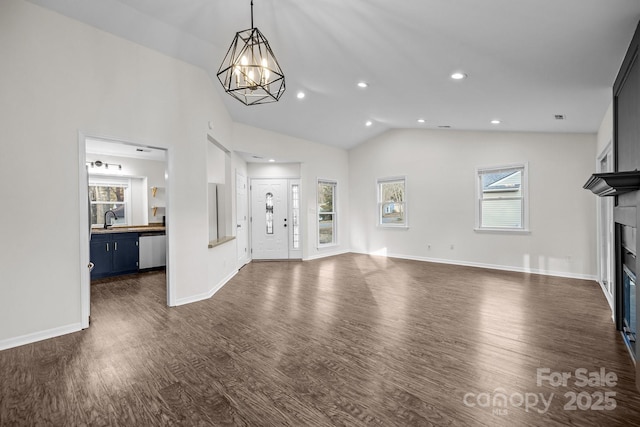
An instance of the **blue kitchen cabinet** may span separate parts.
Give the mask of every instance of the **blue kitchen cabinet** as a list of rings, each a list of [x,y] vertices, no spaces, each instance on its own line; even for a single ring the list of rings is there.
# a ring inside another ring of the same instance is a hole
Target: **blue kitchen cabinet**
[[[90,253],[91,261],[94,265],[91,275],[92,279],[114,276],[124,274],[134,273],[138,271],[139,258],[138,237],[138,233],[111,233],[107,234],[96,234],[92,235],[90,245]]]
[[[91,279],[109,276],[112,268],[111,236],[106,234],[102,235],[92,235],[90,243],[90,258],[94,266],[91,272]]]
[[[113,253],[112,274],[114,275],[138,272],[139,256],[139,248],[138,233],[119,233],[117,234],[113,234]]]

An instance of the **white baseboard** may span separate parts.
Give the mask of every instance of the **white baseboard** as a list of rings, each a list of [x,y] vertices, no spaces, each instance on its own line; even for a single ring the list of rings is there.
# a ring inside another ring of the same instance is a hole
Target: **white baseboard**
[[[384,255],[362,252],[354,252],[368,255],[385,256],[391,258],[395,258],[419,261],[462,266],[490,269],[515,272],[536,274],[548,276],[597,281],[597,277],[594,275],[589,275],[573,273],[553,271],[522,267],[499,265],[465,261],[423,257],[398,254],[388,254]]]
[[[332,252],[323,253],[314,255],[313,256],[305,257],[301,260],[305,261],[308,261],[320,259],[338,255],[342,255],[345,254],[350,253],[353,251],[346,249],[348,250],[343,250]]]
[[[82,330],[82,326],[81,323],[76,323],[60,327],[59,327],[11,338],[0,340],[0,351],[48,339],[53,338]]]
[[[235,270],[217,284],[209,291],[205,293],[183,298],[177,299],[175,306],[178,306],[200,301],[205,300],[210,298],[217,292],[237,274],[239,270]]]

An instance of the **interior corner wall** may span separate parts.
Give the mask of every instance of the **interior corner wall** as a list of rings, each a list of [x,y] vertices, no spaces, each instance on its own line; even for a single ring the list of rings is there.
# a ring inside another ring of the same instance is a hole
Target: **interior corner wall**
[[[236,150],[287,163],[300,163],[301,193],[301,216],[303,227],[303,259],[308,260],[343,253],[350,251],[349,211],[351,203],[349,189],[348,154],[346,150],[280,134],[238,123],[234,123],[233,132],[233,138]],[[317,248],[316,193],[316,183],[318,178],[330,179],[338,181],[337,220],[337,245],[323,248]],[[254,166],[254,171],[259,169]]]
[[[210,78],[203,70],[22,0],[2,0],[0,4],[0,109],[1,125],[0,188],[4,208],[0,210],[3,244],[0,255],[0,348],[78,329],[81,323],[80,294],[80,221],[78,132],[94,136],[112,137],[168,149],[168,203],[169,273],[175,299],[183,301],[209,292],[211,288],[208,272],[207,170],[206,165],[208,121],[213,123],[213,137],[231,147],[232,122]],[[233,272],[235,263],[225,263],[228,274]]]
[[[564,134],[411,130],[394,130],[381,135],[349,151],[351,219],[351,243],[353,251],[423,260],[581,278],[594,279],[596,274],[595,213],[593,195],[581,187],[593,172],[597,136],[590,134]],[[528,161],[530,234],[517,234],[482,232],[475,231],[476,168],[514,164]],[[388,229],[377,227],[376,178],[407,175],[407,195],[408,229]]]
[[[609,144],[612,144],[613,138],[613,103],[611,103],[608,108],[602,121],[597,135],[597,141],[596,156],[599,156]]]

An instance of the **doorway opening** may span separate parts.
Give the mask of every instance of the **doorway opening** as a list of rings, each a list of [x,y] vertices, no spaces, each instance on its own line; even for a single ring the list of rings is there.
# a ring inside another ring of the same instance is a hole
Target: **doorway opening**
[[[133,142],[91,136],[79,133],[79,146],[80,175],[79,180],[80,218],[80,251],[82,327],[87,329],[90,320],[91,282],[117,280],[125,274],[138,274],[154,270],[165,270],[167,306],[172,306],[172,298],[169,262],[168,193],[169,182],[168,169],[169,158],[167,149],[140,144]]]
[[[600,197],[598,201],[598,208],[597,212],[598,218],[598,281],[612,310],[613,318],[615,317],[615,239],[613,213],[614,209],[614,201],[612,197]],[[610,143],[598,158],[597,169],[597,173],[613,172],[614,163],[613,158],[612,144]]]
[[[252,179],[250,187],[251,211],[250,217],[251,231],[251,258],[255,260],[275,260],[302,259],[302,249],[300,183],[300,179],[268,178],[266,179]]]

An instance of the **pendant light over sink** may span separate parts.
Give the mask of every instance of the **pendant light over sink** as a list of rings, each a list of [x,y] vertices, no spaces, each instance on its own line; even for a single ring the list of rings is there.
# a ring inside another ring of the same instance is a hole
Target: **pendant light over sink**
[[[285,91],[285,78],[276,58],[272,51],[266,38],[253,24],[253,0],[251,0],[251,28],[243,31],[237,32],[218,71],[217,76],[227,93],[246,105],[255,105],[273,102],[277,102]]]

